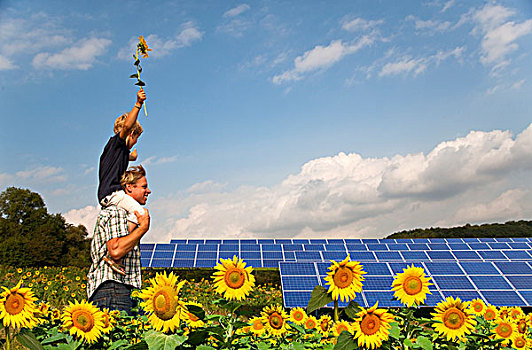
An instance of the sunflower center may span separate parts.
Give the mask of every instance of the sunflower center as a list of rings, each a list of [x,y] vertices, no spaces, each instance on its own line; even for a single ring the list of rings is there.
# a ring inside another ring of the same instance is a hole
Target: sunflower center
[[[245,281],[245,277],[244,272],[240,269],[236,268],[232,268],[227,270],[225,274],[225,281],[227,286],[233,289],[237,289],[241,288]]]
[[[487,310],[485,314],[485,319],[487,320],[491,320],[495,319],[496,315],[494,311],[493,313],[493,310]]]
[[[348,328],[343,324],[342,324],[338,326],[337,330],[340,335],[343,331],[348,331]]]
[[[108,328],[110,325],[110,317],[109,315],[105,313],[103,318],[104,324],[104,328]]]
[[[475,303],[473,306],[473,307],[476,313],[477,312],[481,312],[483,308],[483,305],[480,303]]]
[[[411,295],[415,295],[419,293],[422,289],[422,282],[420,278],[416,276],[410,276],[405,279],[405,280],[403,284],[403,288],[406,294]]]
[[[16,315],[20,313],[23,310],[25,303],[23,296],[17,293],[13,293],[8,296],[5,303],[5,308],[8,313],[12,315]]]
[[[335,286],[342,289],[350,286],[353,280],[353,271],[349,268],[344,266],[340,266],[334,275],[333,279],[334,281]]]
[[[448,310],[447,310],[443,316],[443,322],[445,326],[451,329],[457,329],[461,328],[464,324],[466,320],[465,318],[465,314],[460,310],[454,307],[453,307]]]
[[[322,320],[320,324],[320,328],[324,331],[327,331],[329,328],[329,322],[326,320]]]
[[[514,347],[519,348],[524,348],[526,344],[526,340],[522,337],[518,337],[514,339],[513,343]]]
[[[261,320],[259,319],[257,319],[253,321],[253,326],[252,324],[253,329],[257,330],[261,330],[265,327],[264,326]]]
[[[296,321],[300,321],[303,320],[303,313],[298,311],[294,313],[294,318]]]
[[[360,323],[360,327],[362,332],[366,335],[372,335],[378,332],[380,328],[381,322],[380,318],[377,316],[373,314],[366,314]]]
[[[175,293],[172,287],[165,286],[167,287],[163,287],[156,292],[153,298],[153,306],[155,314],[161,319],[166,321],[173,318],[176,313],[177,307],[177,303],[175,299]]]
[[[309,319],[305,324],[308,329],[312,329],[316,327],[316,323],[313,321],[315,320]]]
[[[512,329],[510,325],[506,323],[501,323],[496,329],[496,333],[500,336],[504,338],[508,338],[510,337],[512,333]]]
[[[275,312],[269,316],[269,322],[272,328],[277,329],[281,329],[283,325],[283,318],[279,313]]]
[[[90,331],[94,326],[94,318],[92,314],[86,310],[77,310],[72,313],[72,316],[73,326],[81,330],[86,333]]]
[[[524,334],[527,330],[528,325],[527,325],[526,321],[522,320],[519,320],[517,323],[517,328],[519,333]]]

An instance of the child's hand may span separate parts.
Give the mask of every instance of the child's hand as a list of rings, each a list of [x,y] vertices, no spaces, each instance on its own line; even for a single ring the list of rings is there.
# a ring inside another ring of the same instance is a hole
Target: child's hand
[[[142,105],[146,99],[146,95],[143,89],[141,87],[137,93],[137,102]]]
[[[129,160],[132,161],[136,161],[137,157],[137,150],[135,149],[130,153],[129,158]]]

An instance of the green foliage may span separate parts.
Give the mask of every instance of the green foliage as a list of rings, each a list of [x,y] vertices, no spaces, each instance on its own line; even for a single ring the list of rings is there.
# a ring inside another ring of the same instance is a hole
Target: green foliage
[[[63,217],[59,214],[49,214],[43,200],[40,195],[27,189],[10,187],[0,194],[0,264],[23,267],[34,266],[47,266],[72,265],[80,267],[89,266],[90,262],[89,247],[90,242],[87,238],[87,230],[82,226],[74,226],[66,223]]]
[[[310,314],[315,311],[332,302],[334,302],[330,294],[328,294],[326,289],[322,286],[317,285],[311,293],[311,297],[306,308],[306,312]]]

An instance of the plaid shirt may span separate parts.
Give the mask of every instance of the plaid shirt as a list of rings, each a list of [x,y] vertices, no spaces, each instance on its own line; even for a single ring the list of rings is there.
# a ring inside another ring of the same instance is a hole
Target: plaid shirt
[[[92,263],[87,276],[87,293],[89,298],[101,283],[108,280],[112,280],[141,289],[141,270],[140,251],[137,245],[121,259],[125,269],[126,275],[124,276],[114,272],[108,264],[103,259],[104,256],[108,256],[107,242],[113,238],[123,237],[129,234],[127,222],[127,212],[115,206],[110,206],[102,209],[98,217],[94,233],[91,244],[91,251],[90,251]]]

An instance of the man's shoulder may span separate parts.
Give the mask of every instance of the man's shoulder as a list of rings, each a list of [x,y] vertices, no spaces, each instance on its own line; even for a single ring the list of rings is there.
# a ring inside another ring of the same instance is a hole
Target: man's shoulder
[[[124,215],[128,212],[124,209],[118,207],[114,205],[112,205],[105,207],[101,208],[99,215],[99,217],[104,218],[108,217],[122,215]]]

